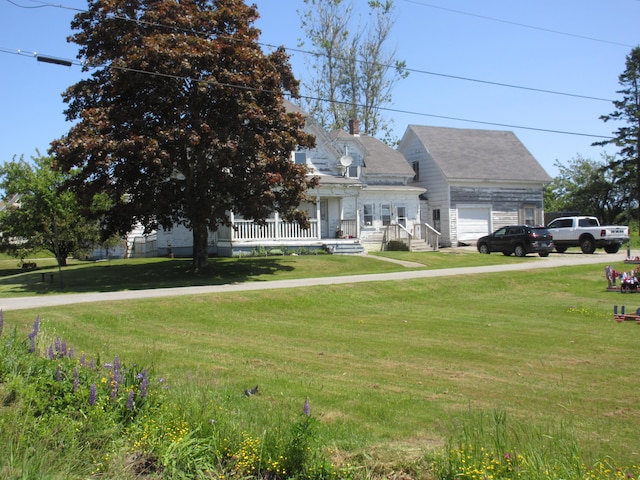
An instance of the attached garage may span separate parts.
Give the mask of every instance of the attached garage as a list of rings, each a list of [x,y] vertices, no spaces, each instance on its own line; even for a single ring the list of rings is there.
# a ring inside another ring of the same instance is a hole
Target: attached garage
[[[457,225],[458,229],[457,234],[457,238],[458,242],[468,243],[475,242],[478,238],[490,233],[490,219],[491,211],[489,207],[458,207],[457,212]]]

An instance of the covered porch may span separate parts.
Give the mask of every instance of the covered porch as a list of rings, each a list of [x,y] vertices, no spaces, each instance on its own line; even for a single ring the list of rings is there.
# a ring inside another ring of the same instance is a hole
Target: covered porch
[[[309,228],[303,228],[296,223],[286,222],[276,212],[262,224],[233,214],[230,215],[231,226],[225,234],[220,230],[217,243],[218,255],[235,256],[250,255],[258,250],[275,251],[286,253],[306,252],[321,250],[331,253],[361,253],[365,250],[360,244],[360,223],[358,204],[359,183],[342,178],[343,182],[323,184],[309,193],[309,201],[302,204],[299,207],[307,212],[309,219]]]

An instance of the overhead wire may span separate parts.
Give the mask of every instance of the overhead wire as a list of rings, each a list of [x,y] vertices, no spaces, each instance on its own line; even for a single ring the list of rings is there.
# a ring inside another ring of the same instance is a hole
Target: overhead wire
[[[550,133],[608,139],[611,137],[599,135],[549,129],[467,119],[412,111],[387,107],[379,107],[383,111],[465,122]],[[467,77],[409,68],[404,69],[409,72],[493,85],[507,88],[511,88],[598,101],[612,102],[614,100],[598,97],[550,90],[478,79]],[[429,4],[415,0],[403,0],[409,3],[414,3],[422,6],[449,11],[453,13],[467,15],[538,30],[617,45],[626,46],[625,44],[576,35],[493,18]],[[86,10],[59,4],[54,4],[40,0],[28,0],[41,5],[30,7],[21,5],[12,0],[6,0],[11,4],[20,8],[42,8],[47,7],[60,8],[82,12]],[[192,33],[194,31],[180,27],[149,22],[117,15],[113,15],[114,18],[141,24],[183,31],[187,33]],[[111,66],[109,67],[134,72],[186,80],[187,78],[163,73]],[[321,54],[298,48],[284,47],[286,51],[316,56]],[[0,46],[0,52],[28,55],[20,50],[11,51]],[[302,95],[301,98],[317,101],[329,102],[329,100]],[[252,89],[249,87],[226,84],[218,84],[226,87],[233,88]],[[262,47],[275,48],[280,47],[271,44],[255,42]],[[69,60],[73,65],[82,66],[83,62]],[[395,68],[393,65],[379,65],[386,68]],[[37,58],[37,53],[33,52],[32,56]]]
[[[401,0],[407,3],[411,3],[425,7],[449,12],[461,15],[469,16],[520,27],[566,36],[597,42],[626,47],[633,48],[633,45],[601,39],[594,37],[580,35],[547,28],[530,25],[513,21],[506,20],[449,8],[426,3],[422,1],[414,0]]]
[[[465,76],[456,75],[407,67],[403,69],[408,72],[465,81],[485,84],[508,88],[524,90],[548,94],[600,101],[611,103],[612,99],[594,96],[552,90],[481,79]],[[147,26],[161,27],[193,34],[192,30],[172,25],[166,25],[118,15],[114,15],[114,18]],[[627,46],[616,42],[570,34],[553,30],[507,21],[502,22],[537,29],[543,31],[578,37],[579,38],[611,44]],[[502,20],[443,7],[439,7],[414,0],[403,0],[411,3],[415,3],[427,7],[440,9],[459,14],[474,16],[495,21]],[[47,7],[64,8],[81,12],[86,10],[66,6],[59,4],[54,4],[40,0],[28,0],[34,3],[41,4],[37,7]],[[299,48],[285,47],[288,52],[293,52],[311,56],[318,56],[323,54]],[[262,47],[277,48],[279,46],[267,43],[257,42]],[[19,5],[12,0],[6,1],[21,8],[33,8]],[[395,68],[395,65],[379,64],[382,68]]]

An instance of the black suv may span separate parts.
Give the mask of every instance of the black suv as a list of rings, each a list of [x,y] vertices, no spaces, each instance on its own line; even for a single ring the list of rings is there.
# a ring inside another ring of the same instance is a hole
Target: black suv
[[[494,252],[501,252],[505,255],[509,255],[514,254],[519,257],[523,257],[528,253],[537,253],[542,257],[547,257],[554,248],[551,233],[544,227],[538,226],[518,225],[502,227],[490,235],[479,238],[477,242],[477,248],[480,253],[487,254]]]

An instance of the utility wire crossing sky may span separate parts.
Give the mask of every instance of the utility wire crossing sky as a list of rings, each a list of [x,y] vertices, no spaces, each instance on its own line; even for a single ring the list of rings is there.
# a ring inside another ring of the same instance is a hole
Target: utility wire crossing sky
[[[603,153],[614,154],[614,148],[592,147],[591,143],[611,137],[620,124],[603,122],[599,117],[615,110],[612,101],[620,98],[618,77],[624,70],[625,57],[639,42],[636,21],[640,13],[639,0],[564,0],[560,2],[544,0],[529,4],[507,0],[490,0],[480,3],[469,0],[396,0],[396,20],[388,47],[395,50],[397,59],[406,62],[410,76],[398,83],[393,91],[393,103],[383,110],[384,117],[392,122],[395,137],[400,138],[409,124],[513,131],[550,174],[557,175],[556,160],[564,164],[577,156],[599,159]],[[0,118],[0,161],[10,161],[14,156],[46,154],[50,142],[66,133],[71,125],[64,118],[61,94],[66,88],[88,76],[77,57],[78,45],[67,43],[72,16],[88,7],[85,1],[69,0],[56,4],[35,0],[0,0],[0,96],[4,114]],[[303,82],[310,77],[314,47],[304,40],[299,13],[307,8],[303,0],[257,0],[261,45],[267,52],[282,44],[288,49],[295,75]],[[366,1],[353,0],[355,10],[366,20]]]

